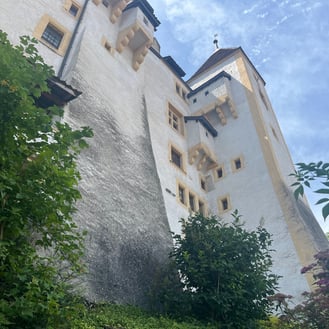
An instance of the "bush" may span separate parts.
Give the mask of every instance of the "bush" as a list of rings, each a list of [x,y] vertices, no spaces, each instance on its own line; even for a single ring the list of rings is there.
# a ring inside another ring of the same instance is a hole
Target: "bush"
[[[187,316],[194,317],[206,321],[215,321],[221,324],[221,328],[254,328],[258,327],[257,320],[266,318],[270,307],[268,296],[274,293],[277,282],[277,276],[269,272],[272,264],[270,253],[271,240],[270,235],[264,228],[260,227],[255,231],[247,232],[239,222],[240,217],[235,211],[234,216],[234,223],[226,224],[215,216],[205,217],[200,214],[193,215],[186,219],[182,219],[182,235],[174,235],[174,248],[170,255],[174,270],[169,270],[163,280],[163,284],[159,296],[164,311],[177,317]]]

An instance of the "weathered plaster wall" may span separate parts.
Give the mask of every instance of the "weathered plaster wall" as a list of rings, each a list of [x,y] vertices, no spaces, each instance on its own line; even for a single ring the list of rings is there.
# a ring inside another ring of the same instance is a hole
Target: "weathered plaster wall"
[[[146,115],[146,105],[143,94],[137,87],[138,83],[135,79],[132,83],[121,82],[125,86],[116,86],[117,80],[109,80],[106,84],[102,84],[102,75],[111,76],[101,61],[88,70],[90,56],[99,56],[104,49],[100,48],[89,49],[88,42],[82,44],[77,66],[73,74],[72,85],[84,92],[82,96],[70,105],[65,119],[74,126],[87,125],[93,128],[95,136],[90,142],[90,148],[82,153],[79,164],[82,180],[80,186],[83,199],[78,205],[78,212],[76,218],[80,226],[88,230],[86,245],[88,269],[88,297],[93,300],[110,300],[119,302],[144,304],[147,300],[146,295],[154,280],[154,275],[159,265],[167,260],[169,248],[172,244],[167,218],[153,156]],[[117,92],[121,88],[125,89],[123,93]]]

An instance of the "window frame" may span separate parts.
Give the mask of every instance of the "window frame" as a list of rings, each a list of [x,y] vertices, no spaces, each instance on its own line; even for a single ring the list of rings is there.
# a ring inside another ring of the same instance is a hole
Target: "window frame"
[[[235,158],[231,160],[231,164],[232,170],[233,173],[241,171],[245,166],[245,161],[243,156],[241,155],[237,157],[235,157]],[[240,162],[240,166],[238,169],[236,163],[238,161]]]
[[[64,56],[70,41],[71,37],[71,32],[67,29],[61,24],[57,21],[48,15],[46,13],[40,20],[37,25],[33,33],[33,36],[37,39],[43,44],[56,53],[61,56]],[[43,35],[45,31],[50,24],[54,29],[56,29],[61,33],[63,34],[62,38],[59,44],[59,47],[57,48],[49,42],[43,38]]]
[[[168,103],[167,114],[167,121],[169,126],[175,131],[182,136],[186,135],[185,134],[184,127],[184,117],[182,113],[175,107],[170,103]],[[174,125],[175,121],[177,124],[177,129]],[[175,116],[177,119],[176,121],[174,118]]]
[[[226,194],[226,195],[218,197],[218,199],[217,201],[219,213],[222,214],[228,212],[232,209],[231,202],[229,194]],[[226,207],[225,205],[226,202]]]
[[[223,179],[224,178],[226,173],[225,172],[224,164],[221,164],[217,166],[213,169],[213,174],[215,181],[216,182]],[[222,175],[220,178],[218,175],[218,171],[220,170],[222,171]]]
[[[177,147],[171,143],[169,145],[169,159],[175,168],[179,169],[183,172],[185,173],[185,157],[183,152]],[[179,160],[179,165],[175,162],[172,155],[173,155],[174,152],[178,157],[179,155],[180,162]]]

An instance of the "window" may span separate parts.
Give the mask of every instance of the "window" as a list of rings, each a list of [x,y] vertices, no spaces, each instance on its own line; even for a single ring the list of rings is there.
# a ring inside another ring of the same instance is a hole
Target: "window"
[[[219,212],[222,213],[223,213],[231,209],[230,199],[228,195],[225,196],[220,198],[219,197],[218,202]]]
[[[240,170],[244,167],[244,163],[243,158],[242,156],[239,157],[232,160],[232,171],[235,172]]]
[[[176,84],[176,91],[180,96],[180,88],[178,84]]]
[[[189,193],[189,206],[192,211],[195,211],[196,210],[195,197],[193,194]]]
[[[271,129],[273,134],[277,141],[278,140],[279,140],[275,130],[272,126]]]
[[[185,101],[186,99],[186,92],[182,90],[182,97]]]
[[[213,173],[215,181],[217,181],[221,179],[225,176],[224,167],[224,165],[221,165],[217,166],[217,167],[213,169]]]
[[[182,169],[183,165],[182,158],[182,154],[174,148],[172,146],[171,149],[171,161],[178,167]]]
[[[193,100],[193,104],[195,104],[197,102],[197,98],[194,98]]]
[[[202,189],[202,190],[206,191],[206,182],[204,178],[200,178],[200,185]]]
[[[241,163],[241,159],[239,158],[234,160],[235,169],[241,169],[242,165]]]
[[[74,4],[72,4],[69,10],[69,12],[72,16],[76,17],[77,16],[79,11],[79,7]]]
[[[181,186],[183,185],[178,185],[178,195],[179,201],[183,204],[187,203],[186,202],[185,197],[185,187]]]
[[[226,197],[225,199],[223,199],[221,200],[222,206],[222,207],[224,211],[228,209],[228,201]]]
[[[102,4],[106,7],[110,6],[109,5],[109,1],[107,0],[102,0]]]
[[[33,33],[33,36],[48,47],[59,55],[64,56],[71,37],[71,32],[62,25],[57,21],[48,15],[44,15],[40,20]],[[66,8],[69,10],[69,7]]]
[[[203,203],[200,199],[199,202],[199,207],[198,211],[201,215],[205,216],[206,215],[205,210],[205,206],[204,201]]]
[[[178,132],[183,135],[184,134],[183,123],[183,117],[181,113],[170,104],[169,103],[168,116],[168,122],[171,127]]]
[[[51,24],[48,24],[41,37],[41,38],[53,47],[57,49],[59,49],[61,43],[64,35],[64,33],[63,33]]]
[[[81,7],[79,3],[74,0],[65,0],[64,7],[64,8],[68,13],[76,18],[79,16]]]
[[[205,90],[205,95],[206,97],[209,93],[208,89],[206,92]]]

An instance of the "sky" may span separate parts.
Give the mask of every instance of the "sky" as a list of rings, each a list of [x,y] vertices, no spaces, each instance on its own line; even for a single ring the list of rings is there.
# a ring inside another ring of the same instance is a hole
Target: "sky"
[[[266,88],[292,156],[294,163],[323,161],[328,162],[329,114],[327,107],[329,102],[329,20],[327,16],[329,11],[329,0],[201,0],[148,0],[161,23],[156,33],[156,37],[160,43],[162,56],[171,55],[186,73],[186,78],[190,77],[214,51],[214,35],[218,34],[219,47],[224,48],[241,46],[266,82]],[[310,204],[323,229],[329,232],[329,219],[324,223],[321,213],[321,207],[313,205],[322,196],[314,193],[307,193]]]

